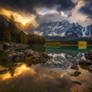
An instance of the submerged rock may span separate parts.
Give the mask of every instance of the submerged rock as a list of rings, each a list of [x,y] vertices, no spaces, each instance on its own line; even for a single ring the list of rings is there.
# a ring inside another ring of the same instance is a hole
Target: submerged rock
[[[81,73],[80,71],[75,71],[74,74],[75,77],[79,76]]]
[[[70,76],[77,77],[82,73],[80,71],[76,71],[72,73],[71,72]]]
[[[73,81],[71,82],[78,85],[82,85],[82,83],[78,81]]]
[[[80,75],[82,73],[80,71],[76,71],[72,74],[71,75],[71,76],[76,77]]]

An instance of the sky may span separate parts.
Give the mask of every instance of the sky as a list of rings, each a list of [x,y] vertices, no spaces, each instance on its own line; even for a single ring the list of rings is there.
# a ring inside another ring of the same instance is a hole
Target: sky
[[[68,20],[72,23],[73,22],[77,22],[83,25],[87,25],[92,24],[92,0],[0,0],[0,8],[4,8],[12,11],[19,11],[29,13],[35,16],[37,21],[38,21],[38,23],[46,21],[56,21],[64,19]]]

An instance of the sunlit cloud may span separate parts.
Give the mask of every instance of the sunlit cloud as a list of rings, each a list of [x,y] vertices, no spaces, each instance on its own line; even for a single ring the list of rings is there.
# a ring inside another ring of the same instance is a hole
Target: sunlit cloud
[[[31,14],[28,14],[24,12],[20,12],[12,11],[7,9],[1,8],[0,10],[0,14],[7,16],[9,18],[11,18],[12,15],[14,17],[14,21],[20,23],[24,26],[29,25],[27,24],[31,24],[35,27],[39,26],[38,25],[35,18],[37,17]]]
[[[40,18],[37,16],[40,16],[41,19],[42,16],[46,16],[46,19],[48,14],[48,16],[53,15],[55,15],[56,16],[57,15],[56,19],[55,18],[54,16],[54,19],[52,20],[58,20],[58,15],[59,16],[62,18],[65,18],[71,22],[77,22],[81,24],[91,24],[92,22],[91,23],[91,18],[88,18],[88,15],[84,13],[80,12],[80,9],[85,6],[87,5],[87,1],[87,0],[59,0],[59,3],[58,0],[54,0],[53,2],[48,0],[46,1],[49,3],[47,3],[44,1],[40,2],[40,3],[37,1],[38,6],[37,7],[35,1],[32,2],[31,1],[31,0],[29,1],[31,2],[30,5],[29,3],[30,7],[24,7],[23,6],[24,11],[20,12],[22,11],[18,11],[21,9],[16,9],[17,11],[18,12],[14,11],[10,11],[14,9],[12,7],[11,10],[8,10],[4,8],[0,9],[0,14],[3,14],[9,17],[12,15],[13,15],[17,23],[18,22],[22,24],[21,26],[24,28],[30,27],[27,25],[30,25],[35,27],[39,26],[37,25],[40,24],[40,21],[37,23],[37,20],[40,20],[37,18]],[[30,13],[23,12],[26,10],[24,8],[28,8],[28,11],[26,11]],[[33,4],[32,8],[31,6],[31,3]],[[23,3],[27,2],[24,0],[23,0],[24,1]],[[53,19],[50,16],[51,20]],[[90,0],[88,0],[88,3],[89,1],[91,2]],[[19,4],[17,1],[15,2]],[[33,12],[34,10],[34,14]]]
[[[79,23],[85,26],[91,24],[91,22],[92,24],[91,19],[89,19],[87,15],[84,14],[79,11],[81,7],[85,6],[86,4],[84,0],[74,0],[72,1],[78,4],[74,7],[76,8],[74,8],[70,11],[71,15],[68,19],[71,23],[72,22]]]
[[[41,10],[41,8],[36,10],[38,15],[45,16],[46,15],[53,14],[57,14],[61,16],[62,17],[68,17],[68,15],[63,11],[59,12],[55,9],[57,8],[55,7],[52,9],[46,9],[42,8]]]
[[[50,14],[58,14],[58,12],[54,9],[49,9],[41,8],[37,8],[36,11],[38,15],[42,15],[42,16]]]
[[[66,15],[62,10],[60,13],[62,17],[68,17],[67,13]]]
[[[84,26],[88,25],[92,23],[90,18],[88,18],[88,15],[84,14],[81,12],[80,11],[81,7],[85,6],[86,4],[85,0],[72,0],[73,3],[75,3],[75,7],[70,10],[66,9],[68,10],[63,10],[60,8],[59,12],[57,9],[58,6],[54,6],[56,7],[49,9],[51,8],[37,8],[36,10],[37,14],[42,16],[46,16],[46,19],[48,17],[45,15],[48,15],[49,18],[50,14],[53,15],[51,14],[55,15],[56,14],[57,15],[56,18],[52,19],[54,20],[57,19],[58,21],[58,16],[60,16],[59,19],[61,16],[61,20],[63,18],[70,21],[71,23],[75,22],[73,23],[78,23]]]

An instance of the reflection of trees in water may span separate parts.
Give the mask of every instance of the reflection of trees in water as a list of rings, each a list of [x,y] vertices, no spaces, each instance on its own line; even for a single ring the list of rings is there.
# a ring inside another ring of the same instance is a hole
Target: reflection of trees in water
[[[71,64],[75,64],[78,63],[83,55],[81,52],[68,50],[58,49],[48,49],[47,48],[46,53],[48,53],[48,55],[52,57],[46,64],[47,65],[58,67],[59,67],[63,69],[67,69]]]
[[[4,69],[0,70],[0,74],[2,75],[6,74],[5,77],[5,79],[9,77],[9,78],[19,75],[24,71],[28,70],[30,66],[31,65],[27,65],[23,63],[12,63],[14,62],[10,63],[5,67],[2,66],[2,68]]]
[[[16,67],[16,64],[13,63],[9,65],[9,71],[12,77],[13,76],[14,76],[15,71]]]
[[[11,63],[7,64],[5,67],[4,65],[4,69],[0,71],[0,74],[4,74],[8,72],[12,75],[10,76],[13,76],[15,72],[16,67],[17,69],[17,64],[13,63]],[[2,65],[2,67],[3,67],[3,66]]]

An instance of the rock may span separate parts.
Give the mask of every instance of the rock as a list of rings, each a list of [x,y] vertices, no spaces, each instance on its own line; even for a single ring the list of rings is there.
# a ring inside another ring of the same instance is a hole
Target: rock
[[[88,60],[81,60],[79,63],[80,67],[87,70],[92,73],[92,61]]]
[[[77,64],[73,64],[71,67],[71,69],[78,70],[79,70],[79,68]]]
[[[48,59],[50,59],[50,58],[47,54],[43,53],[42,52],[42,56]]]
[[[92,50],[89,51],[85,53],[85,57],[87,60],[91,60],[92,62]]]
[[[46,62],[49,58],[49,56],[44,53],[40,53],[36,51],[34,51],[30,49],[31,50],[19,51],[15,51],[9,52],[7,56],[8,56],[7,61],[14,62],[22,62],[26,61],[26,63],[31,64],[45,63],[46,63]]]
[[[81,60],[79,63],[79,65],[82,65],[87,66],[92,65],[92,62],[89,60]]]
[[[36,52],[34,52],[33,56],[39,58],[41,57],[40,53]]]
[[[24,53],[26,56],[33,56],[34,52],[33,50],[25,50]]]
[[[10,43],[11,44],[7,47],[12,48],[18,50],[24,49],[29,47],[29,45],[23,44]]]
[[[75,77],[79,76],[81,73],[80,71],[75,71],[74,74]]]
[[[16,51],[9,53],[8,56],[8,61],[17,61],[15,62],[21,61],[25,61],[25,56],[23,52],[14,52]]]
[[[78,85],[82,85],[82,83],[77,81],[73,81],[71,82]]]
[[[92,65],[92,50],[87,52],[86,51],[85,56],[86,60],[81,60],[79,63],[79,65],[85,66],[89,66]]]
[[[89,67],[92,71],[92,65],[91,65]]]
[[[13,56],[10,54],[8,54],[7,62],[8,61],[12,61]]]
[[[3,46],[4,51],[5,50],[9,48],[9,43],[4,43]]]
[[[24,55],[28,56],[32,56],[36,58],[44,58],[42,57],[46,58],[49,58],[49,56],[44,53],[40,53],[36,51],[31,50],[27,50],[23,52],[26,54]]]
[[[23,57],[19,57],[17,56],[14,60],[14,61],[19,62],[25,61],[25,58]]]

